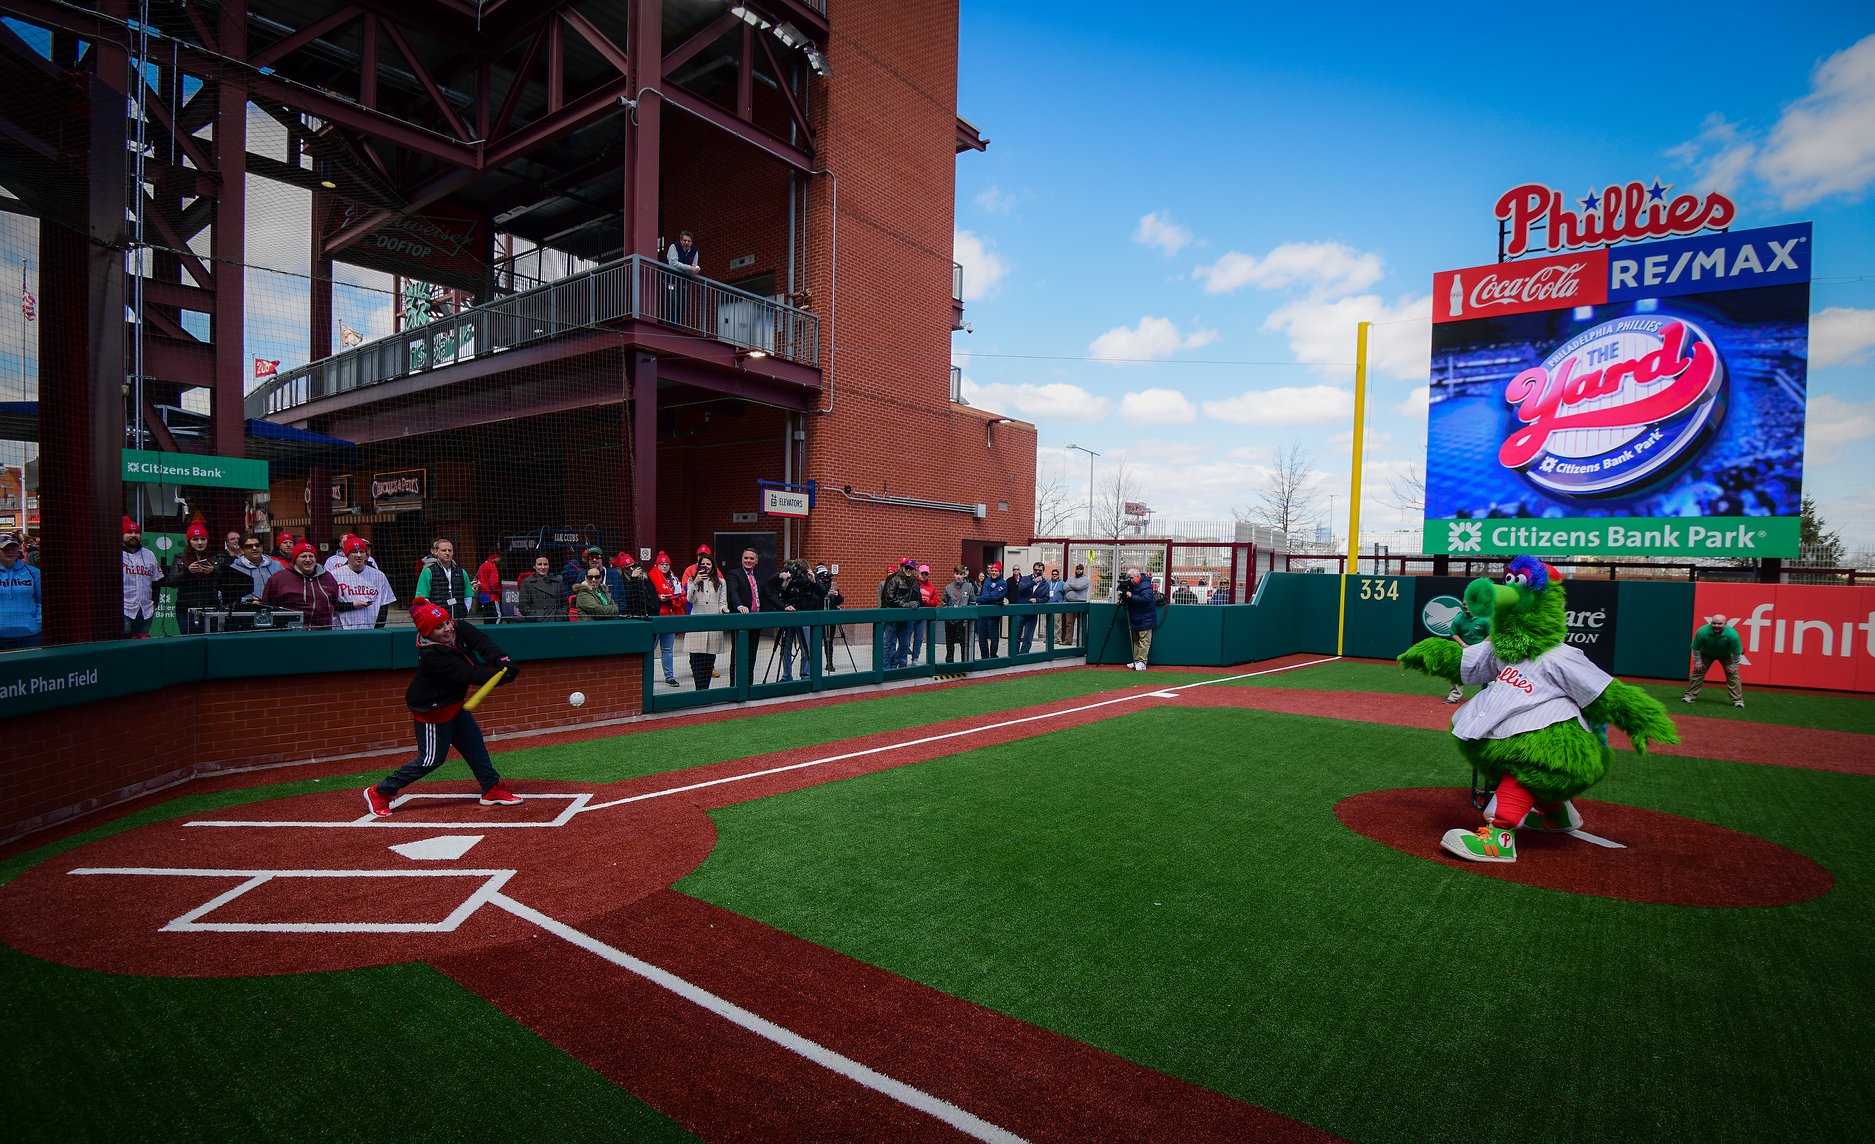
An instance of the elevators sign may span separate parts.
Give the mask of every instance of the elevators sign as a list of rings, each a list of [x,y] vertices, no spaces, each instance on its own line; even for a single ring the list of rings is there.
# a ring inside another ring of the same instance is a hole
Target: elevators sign
[[[1584,653],[1597,667],[1612,674],[1615,668],[1617,585],[1611,581],[1564,579],[1568,633],[1566,642]],[[1452,638],[1452,622],[1462,610],[1463,593],[1469,581],[1459,577],[1413,577],[1415,617],[1413,640],[1429,637]]]
[[[414,469],[372,475],[371,492],[374,505],[377,511],[395,511],[421,508],[427,496],[427,469]]]
[[[809,516],[810,496],[809,492],[778,488],[762,488],[762,513],[771,516],[804,519]]]
[[[334,510],[352,508],[352,478],[350,474],[333,477],[331,485],[331,505]]]

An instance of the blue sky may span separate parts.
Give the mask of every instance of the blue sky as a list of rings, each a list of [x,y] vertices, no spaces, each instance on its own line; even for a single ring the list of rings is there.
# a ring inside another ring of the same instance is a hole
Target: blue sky
[[[1076,502],[1086,499],[1088,457],[1061,449],[1072,442],[1098,451],[1097,482],[1122,461],[1161,521],[1220,521],[1252,502],[1277,451],[1300,442],[1318,470],[1323,519],[1332,493],[1338,535],[1346,531],[1355,323],[1373,320],[1363,532],[1406,524],[1388,486],[1407,466],[1422,465],[1432,273],[1496,258],[1495,199],[1519,183],[1542,182],[1578,196],[1610,183],[1659,178],[1680,193],[1722,189],[1739,203],[1739,228],[1815,220],[1807,490],[1854,547],[1875,550],[1875,498],[1866,457],[1875,433],[1875,13],[1865,4],[1787,4],[1768,22],[1761,7],[1725,4],[1651,6],[1639,20],[1587,5],[1517,13],[1509,6],[1306,6],[1274,12],[1224,5],[1179,5],[1179,19],[1155,19],[1133,4],[1028,5],[963,0],[958,107],[992,142],[957,161],[957,246],[973,333],[954,335],[970,401],[1038,424],[1043,475],[1059,473]]]

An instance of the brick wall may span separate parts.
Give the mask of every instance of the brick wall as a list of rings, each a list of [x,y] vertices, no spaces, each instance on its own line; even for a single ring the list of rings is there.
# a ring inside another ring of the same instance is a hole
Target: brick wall
[[[403,695],[412,673],[407,669],[197,683],[7,720],[9,735],[34,748],[19,755],[0,798],[0,843],[194,776],[269,764],[299,762],[383,749],[415,748]],[[485,734],[492,735],[632,716],[642,711],[642,660],[638,655],[530,662],[514,683],[499,687],[476,713]],[[588,702],[577,710],[566,703],[573,690],[584,691]],[[391,769],[397,760],[361,762],[360,769]]]

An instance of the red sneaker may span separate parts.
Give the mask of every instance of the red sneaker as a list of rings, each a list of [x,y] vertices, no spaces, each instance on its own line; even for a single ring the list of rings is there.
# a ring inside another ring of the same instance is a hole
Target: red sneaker
[[[366,788],[363,793],[365,801],[372,815],[381,818],[390,817],[393,813],[389,798],[385,797],[374,785]]]
[[[519,805],[523,800],[512,793],[503,781],[499,781],[481,794],[480,804],[485,806],[498,805]]]

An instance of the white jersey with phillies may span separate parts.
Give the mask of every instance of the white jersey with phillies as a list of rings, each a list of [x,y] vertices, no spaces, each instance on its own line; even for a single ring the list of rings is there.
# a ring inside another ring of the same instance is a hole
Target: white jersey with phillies
[[[1489,641],[1465,647],[1461,663],[1462,683],[1486,685],[1483,691],[1461,707],[1452,720],[1452,734],[1464,740],[1503,739],[1573,718],[1586,729],[1580,709],[1594,702],[1613,680],[1576,648],[1562,644],[1526,662],[1508,665],[1497,657]]]
[[[154,553],[146,547],[134,552],[122,552],[123,584],[123,614],[126,619],[153,617],[155,610],[154,584],[163,578],[162,569]]]
[[[362,571],[353,572],[347,563],[330,572],[339,585],[339,599],[351,602],[367,602],[370,606],[361,609],[337,611],[334,617],[333,626],[335,630],[356,630],[374,628],[381,609],[397,599],[387,578],[376,568],[368,564]]]

